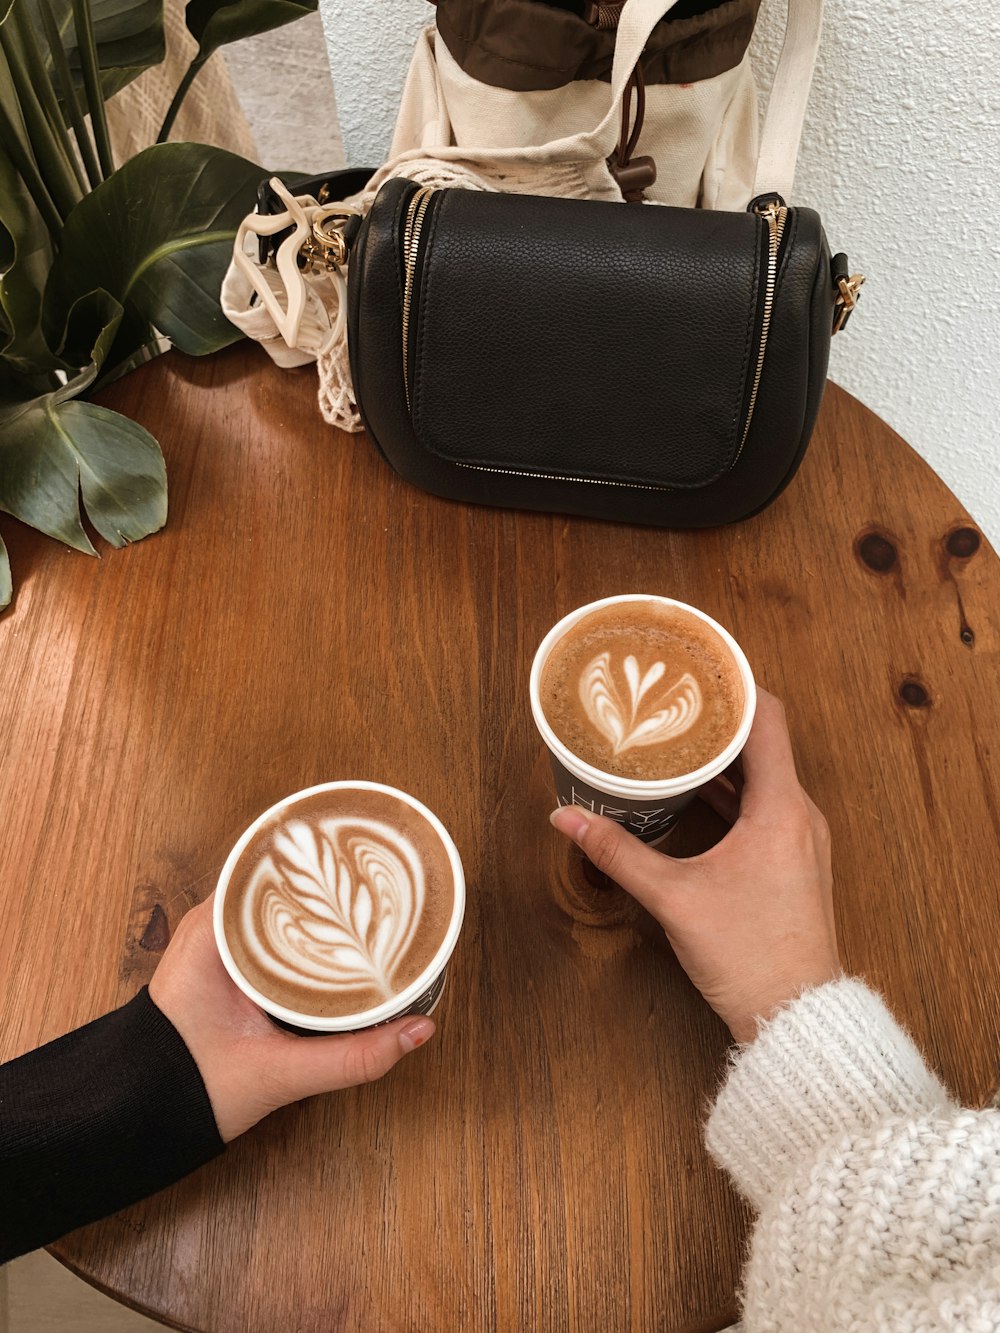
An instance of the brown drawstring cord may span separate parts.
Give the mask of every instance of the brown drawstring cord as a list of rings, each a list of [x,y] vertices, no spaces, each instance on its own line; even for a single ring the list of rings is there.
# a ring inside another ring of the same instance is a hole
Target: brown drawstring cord
[[[625,200],[630,203],[642,203],[645,197],[644,192],[656,179],[655,162],[648,156],[636,158],[632,156],[638,143],[645,117],[645,82],[640,58],[631,74],[622,97],[620,134],[617,146],[608,163],[611,173],[617,182]],[[635,112],[633,121],[633,99],[635,104]]]

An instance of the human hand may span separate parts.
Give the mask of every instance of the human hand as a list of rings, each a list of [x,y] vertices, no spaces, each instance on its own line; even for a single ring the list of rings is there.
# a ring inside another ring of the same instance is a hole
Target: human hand
[[[410,1015],[383,1026],[351,1034],[303,1038],[277,1028],[239,989],[226,972],[215,945],[212,910],[214,894],[183,917],[149,985],[150,997],[177,1029],[196,1062],[208,1092],[221,1139],[227,1143],[282,1105],[319,1093],[338,1090],[377,1079],[389,1071],[403,1055],[428,1041],[436,1028],[430,1017]]]
[[[704,854],[688,859],[672,858],[642,843],[619,824],[571,805],[552,813],[552,824],[579,845],[591,861],[632,895],[659,921],[687,974],[740,1043],[754,1039],[758,1019],[768,1019],[784,1001],[840,975],[832,901],[832,879],[829,830],[825,818],[798,783],[782,703],[772,695],[759,690],[756,717],[742,756],[742,793],[726,780],[717,779],[698,794],[733,826],[723,840]]]

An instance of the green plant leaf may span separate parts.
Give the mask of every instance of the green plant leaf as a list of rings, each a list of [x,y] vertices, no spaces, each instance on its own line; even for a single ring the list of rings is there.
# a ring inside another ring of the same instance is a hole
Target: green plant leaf
[[[123,321],[125,313],[122,305],[105,290],[98,288],[88,292],[74,301],[68,312],[66,322],[67,338],[77,344],[89,346],[90,350],[87,367],[82,373],[87,379],[79,384],[78,393],[88,388],[104,365]]]
[[[167,495],[165,465],[157,442],[142,426],[104,407],[74,399],[61,400],[57,393],[24,404],[15,412],[0,406],[3,437],[0,447],[0,507],[32,526],[84,553],[96,554],[80,520],[79,499],[81,493],[89,521],[108,542],[117,548],[161,529],[167,519]]]
[[[12,364],[26,371],[48,368],[56,363],[41,334],[41,317],[42,297],[52,258],[52,251],[48,233],[15,168],[0,144],[0,326],[0,350]]]
[[[80,520],[80,496],[93,527],[111,544],[118,547],[160,529],[167,518],[166,468],[156,440],[138,424],[95,404],[77,401],[77,396],[91,385],[110,348],[122,318],[122,306],[105,292],[92,290],[73,304],[69,328],[104,321],[87,366],[62,387],[22,402],[16,398],[18,384],[8,372],[0,381],[0,509],[80,551],[96,554]]]
[[[165,465],[158,441],[139,424],[111,410],[89,402],[71,401],[64,405],[61,415],[63,425],[80,460],[80,488],[87,515],[97,530],[112,546],[121,547],[162,528],[167,518],[167,483]]]
[[[186,24],[200,45],[196,63],[202,63],[219,47],[245,37],[269,31],[292,22],[317,9],[318,0],[189,0],[186,9]]]
[[[138,317],[169,337],[181,350],[198,356],[221,348],[242,336],[223,316],[218,297],[239,222],[254,206],[257,186],[266,172],[256,164],[222,150],[198,144],[161,144],[146,150],[127,162],[76,206],[65,224],[60,252],[53,264],[44,297],[42,326],[52,346],[64,345],[63,356],[81,364],[85,358],[80,340],[64,340],[65,315],[81,295],[96,287],[104,289],[126,309],[126,324]],[[120,358],[117,345],[111,357]]]
[[[163,19],[163,0],[89,0],[102,87],[106,99],[119,91],[146,69],[163,61],[165,54]],[[82,68],[79,47],[72,18],[72,0],[50,0],[50,5],[63,41],[74,80],[82,87]],[[43,30],[37,0],[13,0],[24,5],[38,32]]]
[[[10,603],[12,595],[12,579],[8,555],[1,535],[0,537],[0,610],[6,608]]]

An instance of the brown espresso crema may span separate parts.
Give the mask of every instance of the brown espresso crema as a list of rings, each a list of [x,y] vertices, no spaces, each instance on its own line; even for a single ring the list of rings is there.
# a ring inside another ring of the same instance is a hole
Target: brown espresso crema
[[[274,1002],[303,1015],[329,1017],[361,1013],[385,1003],[419,977],[433,959],[449,929],[455,901],[454,878],[448,852],[434,828],[412,806],[384,792],[345,788],[311,795],[289,805],[258,829],[237,861],[227,886],[223,917],[224,934],[237,967],[251,985]]]
[[[744,712],[745,692],[739,668],[728,646],[711,626],[685,610],[651,602],[621,602],[593,611],[572,626],[550,651],[541,672],[540,701],[544,715],[556,736],[576,757],[600,771],[632,780],[649,781],[678,777],[699,769],[720,754],[734,737]]]

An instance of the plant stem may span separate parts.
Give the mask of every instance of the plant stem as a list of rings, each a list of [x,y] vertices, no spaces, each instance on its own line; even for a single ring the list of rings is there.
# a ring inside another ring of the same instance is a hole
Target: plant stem
[[[22,4],[15,3],[10,16],[14,23],[16,33],[26,59],[27,74],[38,96],[38,100],[59,145],[63,156],[71,168],[78,186],[78,198],[88,191],[88,185],[68,133],[65,120],[60,109],[31,24],[27,21]]]
[[[4,102],[0,98],[0,138],[13,165],[18,172],[44,222],[54,248],[58,249],[62,231],[63,222],[36,164],[8,112]]]
[[[86,124],[56,21],[52,12],[50,0],[37,0],[54,68],[63,101],[68,113],[75,137],[91,188],[95,187],[103,179],[100,168]]]
[[[27,133],[28,144],[50,196],[64,221],[80,196],[73,171],[64,157],[60,143],[46,117],[27,70],[25,57],[12,24],[6,23],[0,26],[0,42],[8,67],[17,105]]]
[[[72,9],[86,97],[100,165],[105,178],[109,177],[115,170],[108,130],[95,41],[88,0],[72,0]]]
[[[169,107],[157,138],[156,143],[166,143],[181,105],[195,78],[205,62],[204,58],[196,58],[189,66],[180,83]]]

